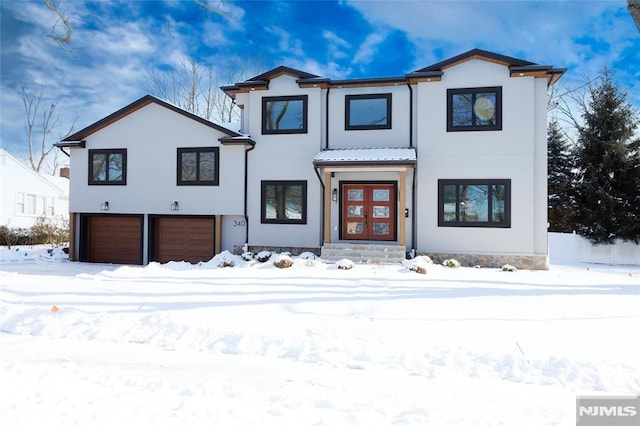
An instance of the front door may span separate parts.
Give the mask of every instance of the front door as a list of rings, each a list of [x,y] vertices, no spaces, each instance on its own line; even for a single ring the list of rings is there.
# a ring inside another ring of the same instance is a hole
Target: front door
[[[396,183],[365,183],[343,183],[341,191],[342,210],[341,215],[341,238],[349,240],[368,240],[391,241],[396,240]]]

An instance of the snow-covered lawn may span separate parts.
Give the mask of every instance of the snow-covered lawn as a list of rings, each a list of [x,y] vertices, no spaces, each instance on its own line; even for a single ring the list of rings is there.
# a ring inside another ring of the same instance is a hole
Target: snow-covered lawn
[[[450,268],[429,264],[426,275],[413,272],[400,265],[356,265],[347,271],[316,260],[295,258],[292,268],[278,269],[270,263],[246,262],[236,257],[236,267],[218,268],[216,260],[198,266],[180,263],[142,267],[70,263],[60,254],[34,250],[26,255],[2,248],[0,263],[0,424],[8,425],[434,425],[576,425],[575,396],[640,394],[640,267],[554,266],[548,271],[502,272],[496,269]]]

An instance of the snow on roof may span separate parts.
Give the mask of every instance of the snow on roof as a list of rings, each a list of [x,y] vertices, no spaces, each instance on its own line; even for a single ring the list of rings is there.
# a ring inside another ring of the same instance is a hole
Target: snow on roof
[[[318,153],[314,159],[314,164],[341,163],[400,163],[404,164],[416,162],[416,153],[414,148],[353,148],[349,149],[334,149],[324,150]]]

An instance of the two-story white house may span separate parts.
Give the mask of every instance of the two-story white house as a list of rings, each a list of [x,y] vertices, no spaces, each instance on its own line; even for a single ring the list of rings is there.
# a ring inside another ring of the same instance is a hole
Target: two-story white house
[[[71,258],[85,261],[133,263],[174,260],[203,261],[222,250],[263,249],[319,252],[327,260],[362,253],[373,258],[393,257],[392,253],[428,254],[438,259],[454,257],[468,264],[497,265],[507,262],[530,268],[547,267],[547,204],[546,121],[547,89],[563,75],[564,70],[476,49],[400,77],[333,80],[286,67],[277,68],[243,82],[221,88],[241,108],[242,120],[237,132],[202,119],[148,95],[60,142],[57,146],[70,150],[72,170],[70,196],[73,237]]]

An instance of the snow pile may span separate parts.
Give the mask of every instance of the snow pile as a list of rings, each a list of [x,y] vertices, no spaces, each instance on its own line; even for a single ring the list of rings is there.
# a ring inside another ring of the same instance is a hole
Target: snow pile
[[[0,410],[4,424],[21,425],[42,423],[80,425],[144,424],[173,425],[239,424],[284,425],[460,424],[575,425],[575,395],[640,393],[640,347],[628,331],[640,328],[640,268],[553,267],[548,271],[519,271],[515,274],[503,274],[499,268],[446,268],[419,257],[400,265],[352,265],[347,273],[310,256],[290,257],[294,263],[287,269],[225,253],[198,265],[179,262],[142,266],[117,266],[44,261],[3,263],[0,273]],[[426,275],[410,272],[419,266],[428,270]],[[235,267],[219,267],[233,261]]]
[[[0,264],[4,263],[25,262],[35,262],[36,259],[51,261],[63,261],[68,260],[68,255],[65,248],[61,247],[50,247],[42,245],[37,245],[33,246],[15,246],[10,248],[6,247],[0,247]]]

